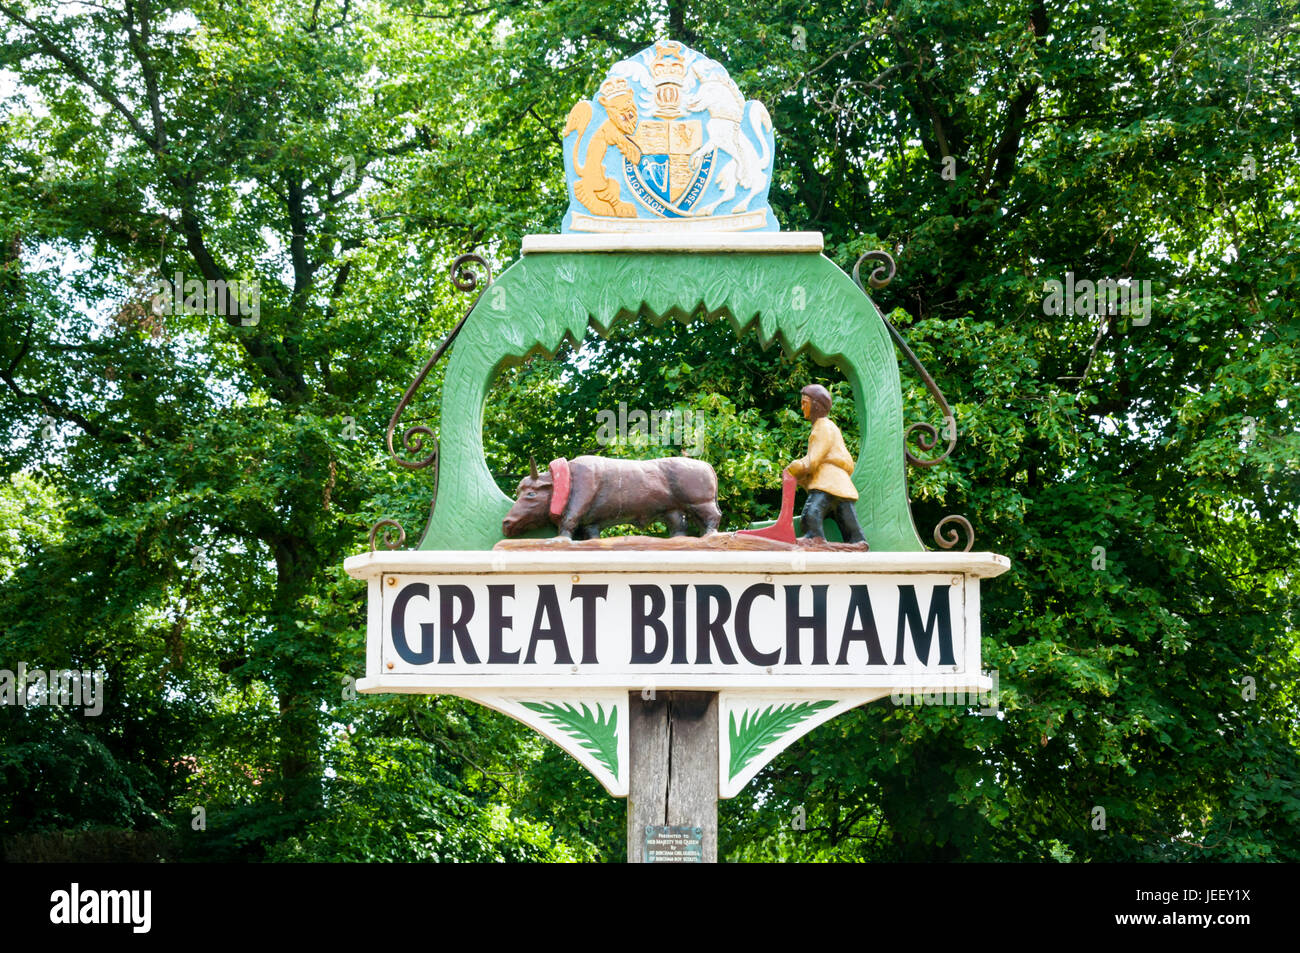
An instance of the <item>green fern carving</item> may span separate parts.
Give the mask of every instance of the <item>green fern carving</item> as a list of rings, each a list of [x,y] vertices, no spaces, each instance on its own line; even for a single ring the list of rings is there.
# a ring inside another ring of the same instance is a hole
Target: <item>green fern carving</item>
[[[523,706],[535,712],[573,737],[617,778],[618,776],[617,732],[617,706],[613,706],[606,717],[600,704],[593,704],[594,712],[590,711],[585,703],[579,708],[570,704],[520,702]]]
[[[730,760],[730,778],[734,779],[760,753],[811,715],[836,703],[832,699],[823,701],[791,703],[778,706],[769,706],[761,712],[756,709],[745,711],[737,729],[736,714],[733,710],[729,718]]]

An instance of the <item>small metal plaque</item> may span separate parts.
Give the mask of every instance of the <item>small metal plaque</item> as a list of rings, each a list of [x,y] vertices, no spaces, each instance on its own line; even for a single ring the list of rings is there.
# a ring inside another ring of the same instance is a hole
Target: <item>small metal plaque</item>
[[[646,825],[645,833],[644,863],[703,863],[703,833],[701,827]]]

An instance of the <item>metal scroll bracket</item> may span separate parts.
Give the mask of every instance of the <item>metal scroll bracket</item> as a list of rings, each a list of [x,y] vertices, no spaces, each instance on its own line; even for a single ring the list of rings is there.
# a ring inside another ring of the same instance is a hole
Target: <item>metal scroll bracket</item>
[[[424,437],[429,437],[433,442],[432,452],[422,459],[412,460],[403,459],[394,448],[393,437],[401,415],[432,369],[444,355],[459,333],[482,294],[481,290],[447,337],[434,352],[406,390],[389,422],[386,434],[387,447],[393,461],[403,468],[417,470],[435,464],[435,487],[438,452],[437,436],[431,428],[420,424],[406,429],[402,436],[402,451],[417,455],[424,449]],[[465,254],[455,259],[450,268],[453,285],[460,291],[471,292],[480,286],[479,277],[466,266],[472,263],[480,266],[485,271],[485,279],[482,283],[484,292],[492,279],[490,267],[483,258],[475,254]]]
[[[416,459],[404,459],[394,447],[394,434],[402,414],[432,369],[446,353],[492,280],[491,268],[483,258],[476,254],[466,254],[455,258],[450,269],[452,283],[457,290],[469,293],[482,288],[447,337],[433,353],[405,391],[389,422],[386,433],[386,444],[392,461],[406,469],[417,470],[433,466],[433,501],[437,498],[439,445],[437,435],[432,428],[421,424],[407,428],[401,436],[401,452],[416,455],[424,451],[424,441],[427,436],[432,442],[431,451],[424,457]],[[369,538],[371,551],[375,551],[376,535],[381,527],[385,527],[382,541],[386,548],[392,549],[401,546],[406,537],[398,523],[390,519],[382,519],[372,527]],[[476,265],[482,269],[484,274],[482,281],[469,265]],[[393,542],[392,531],[395,526],[399,537]]]
[[[935,381],[890,321],[876,309],[894,341],[920,376],[933,398],[937,401],[944,413],[944,425],[947,446],[941,455],[928,459],[919,458],[912,454],[907,445],[913,431],[919,431],[917,442],[923,452],[932,450],[938,443],[939,431],[926,421],[909,425],[904,435],[904,450],[907,461],[912,464],[926,467],[933,466],[948,458],[956,447],[957,433],[954,412]],[[864,293],[869,295],[863,284],[860,272],[864,261],[876,261],[881,263],[869,274],[867,282],[874,291],[885,288],[895,275],[896,267],[893,257],[883,250],[867,252],[860,256],[852,269],[852,279]],[[949,525],[955,523],[965,531],[966,539],[965,551],[970,551],[974,541],[973,527],[965,517],[956,514],[946,516],[935,526],[934,540],[942,549],[951,549],[959,542],[959,535],[956,529]]]
[[[949,442],[941,455],[928,459],[913,455],[907,445],[914,431],[919,431],[917,442],[921,451],[932,451],[939,441],[939,430],[926,421],[909,425],[904,435],[904,450],[907,461],[916,466],[931,467],[948,458],[956,446],[957,432],[954,412],[935,381],[890,321],[881,312],[880,317],[895,342],[921,378],[929,392],[943,410],[945,436]],[[886,287],[895,275],[896,267],[893,258],[886,251],[869,251],[860,256],[852,269],[852,279],[866,295],[859,271],[864,261],[878,261],[882,263],[871,272],[867,280],[872,289],[877,290]]]

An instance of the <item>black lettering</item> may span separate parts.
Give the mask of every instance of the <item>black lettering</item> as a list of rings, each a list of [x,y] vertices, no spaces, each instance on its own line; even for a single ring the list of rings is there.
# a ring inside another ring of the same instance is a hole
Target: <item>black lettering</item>
[[[696,664],[711,664],[710,638],[717,649],[720,663],[731,665],[738,664],[725,631],[725,624],[730,615],[731,607],[730,594],[725,587],[718,585],[696,585]],[[718,615],[714,618],[710,604],[716,599],[718,605]]]
[[[538,601],[527,653],[524,664],[534,664],[537,644],[541,639],[550,641],[554,644],[556,664],[574,664],[567,643],[567,638],[559,605],[555,585],[538,585]],[[544,615],[549,624],[543,627]]]
[[[409,600],[418,596],[428,599],[431,593],[427,583],[411,583],[404,586],[394,601],[391,619],[391,625],[393,644],[400,658],[409,664],[427,664],[433,662],[433,645],[434,627],[432,623],[420,623],[420,634],[421,646],[418,652],[412,650],[408,643],[405,628],[405,614]]]
[[[474,599],[470,589],[463,585],[442,585],[440,589],[440,644],[439,663],[449,664],[454,662],[452,643],[453,635],[463,658],[466,663],[478,664],[479,660],[468,631],[468,622],[474,611]],[[459,615],[453,615],[452,600],[455,600],[460,611]]]
[[[669,636],[667,628],[661,619],[666,606],[666,598],[661,588],[655,585],[630,585],[632,618],[631,623],[631,664],[653,664],[662,660],[667,653]],[[655,647],[652,652],[646,648],[646,628],[652,628],[655,633]],[[647,610],[647,598],[650,604]]]
[[[596,600],[608,598],[608,585],[576,585],[572,587],[571,600],[578,599],[582,601],[583,637],[582,664],[597,664],[596,639]]]
[[[673,649],[672,664],[687,664],[686,625],[688,584],[675,584],[671,586],[672,594],[672,645]]]
[[[912,633],[913,646],[922,665],[927,665],[934,631],[937,623],[940,652],[939,665],[955,665],[948,593],[950,587],[945,584],[936,584],[933,588],[928,619],[922,637],[919,605],[915,585],[900,585],[896,656],[895,665],[904,665],[905,630],[910,626]]]
[[[851,597],[841,644],[841,648],[836,665],[848,665],[848,649],[851,641],[861,641],[866,645],[868,653],[868,665],[886,665],[880,643],[869,594],[869,587],[865,585],[852,585],[851,590]],[[854,627],[855,618],[860,619],[862,623],[860,627]]]
[[[828,585],[813,585],[813,615],[802,617],[799,613],[801,585],[785,585],[786,603],[786,637],[787,649],[784,665],[800,665],[800,632],[804,629],[813,629],[813,665],[829,665],[827,657],[827,611],[826,606]]]
[[[503,600],[507,597],[514,599],[514,585],[488,585],[489,611],[489,636],[488,663],[501,663],[514,664],[519,662],[519,650],[508,652],[504,651],[502,642],[504,631],[513,627],[513,618],[504,614]]]
[[[780,649],[767,653],[759,653],[753,643],[750,630],[750,614],[754,600],[762,595],[775,601],[774,584],[762,583],[749,586],[739,597],[736,608],[735,623],[737,642],[742,655],[748,663],[759,666],[770,666],[776,664],[780,656]]]

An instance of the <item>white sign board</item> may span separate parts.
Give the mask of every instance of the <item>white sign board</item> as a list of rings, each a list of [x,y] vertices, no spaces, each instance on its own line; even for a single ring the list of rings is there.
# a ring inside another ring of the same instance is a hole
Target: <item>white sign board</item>
[[[344,567],[369,583],[367,675],[357,685],[362,692],[452,693],[472,698],[534,725],[579,758],[616,794],[625,792],[627,693],[705,689],[723,693],[724,762],[755,718],[778,711],[789,724],[784,738],[757,757],[725,763],[724,786],[732,794],[777,752],[811,728],[848,707],[898,691],[981,692],[991,684],[980,672],[979,580],[1005,572],[1008,560],[990,553],[611,552],[572,551],[387,552],[349,558]]]

